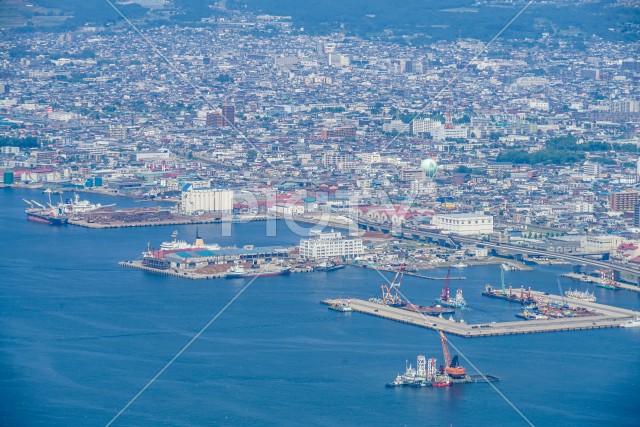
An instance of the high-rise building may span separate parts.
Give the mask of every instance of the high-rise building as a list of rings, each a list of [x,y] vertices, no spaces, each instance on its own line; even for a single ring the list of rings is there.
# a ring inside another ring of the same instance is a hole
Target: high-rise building
[[[222,107],[222,126],[225,127],[234,126],[235,124],[235,109],[234,105],[230,104],[223,104]]]
[[[635,208],[634,209],[634,227],[640,228],[640,204],[636,204]]]
[[[223,117],[221,113],[219,112],[209,112],[206,116],[206,125],[212,127],[222,127],[223,125]]]
[[[627,191],[615,193],[610,194],[609,198],[610,210],[618,212],[633,211],[638,203],[638,192],[632,191],[627,190]]]

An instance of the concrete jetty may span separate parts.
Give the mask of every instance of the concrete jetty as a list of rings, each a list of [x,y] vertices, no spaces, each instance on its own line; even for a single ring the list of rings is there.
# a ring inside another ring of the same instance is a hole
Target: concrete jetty
[[[588,275],[579,274],[573,273],[565,273],[560,276],[580,281],[587,280],[585,281],[598,284],[602,284],[602,279]],[[617,283],[620,287],[620,289],[630,290],[631,291],[640,292],[640,287],[624,283],[618,281]]]
[[[617,328],[621,324],[635,317],[635,313],[629,310],[596,303],[567,301],[570,307],[583,307],[598,313],[596,316],[522,321],[501,322],[484,324],[466,324],[431,316],[424,316],[418,313],[359,299],[350,299],[352,311],[375,316],[408,324],[428,329],[439,330],[450,334],[468,338],[549,332],[570,331],[609,328]],[[546,299],[561,301],[562,297],[554,295],[545,295],[539,292],[531,292],[535,297],[542,296]],[[328,305],[336,302],[338,300],[328,299],[320,302]]]
[[[221,278],[225,277],[226,273],[210,274],[199,274],[194,272],[188,271],[178,271],[171,269],[162,270],[149,267],[142,264],[142,261],[123,261],[118,263],[120,266],[132,268],[152,272],[152,273],[168,275],[181,278],[192,279],[208,279]]]

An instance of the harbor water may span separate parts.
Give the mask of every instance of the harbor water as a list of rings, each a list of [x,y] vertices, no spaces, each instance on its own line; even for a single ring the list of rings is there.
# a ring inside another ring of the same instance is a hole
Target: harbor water
[[[436,332],[361,314],[334,312],[318,302],[324,298],[353,297],[365,299],[377,296],[384,279],[374,270],[349,267],[331,272],[304,273],[257,279],[154,383],[114,422],[113,426],[308,425],[353,425],[514,426],[527,424],[511,405],[515,406],[533,425],[634,426],[638,420],[637,390],[640,383],[640,327],[469,339],[450,337],[450,343],[463,354],[459,361],[473,375],[477,370],[502,378],[496,385],[508,402],[488,384],[460,385],[442,389],[384,388],[420,354],[443,361],[440,341]],[[82,426],[105,425],[236,295],[250,279],[188,280],[120,267],[118,261],[138,259],[149,241],[152,247],[170,239],[171,232],[177,228],[181,239],[192,240],[197,230],[205,240],[223,246],[252,244],[257,246],[298,244],[300,237],[281,222],[268,232],[266,222],[93,230],[71,226],[55,227],[26,221],[23,198],[42,199],[41,191],[0,188],[0,426]],[[470,308],[455,314],[469,323],[513,321],[520,305],[481,296],[487,282],[500,287],[499,266],[478,266],[459,270],[468,279],[450,282],[454,290],[461,286]],[[539,266],[530,271],[504,273],[507,284],[558,294],[557,278],[571,266]],[[570,287],[594,292],[599,302],[640,311],[640,292],[608,290],[562,278],[563,291]],[[431,305],[440,294],[444,282],[406,276],[400,290],[415,304]],[[97,203],[117,203],[119,207],[146,205],[132,200],[87,194],[82,197]],[[446,276],[446,269],[429,270],[429,276]],[[383,273],[391,281],[393,273]]]

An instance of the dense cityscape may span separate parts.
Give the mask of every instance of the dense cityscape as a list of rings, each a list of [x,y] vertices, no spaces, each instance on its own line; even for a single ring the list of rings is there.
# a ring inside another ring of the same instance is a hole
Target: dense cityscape
[[[500,381],[496,375],[469,375],[450,354],[447,334],[466,338],[547,332],[609,334],[609,328],[640,323],[636,315],[640,279],[640,41],[582,37],[547,24],[537,37],[479,40],[462,35],[450,40],[429,38],[419,43],[389,37],[366,37],[336,28],[324,33],[306,32],[294,17],[255,13],[255,9],[228,8],[220,1],[196,22],[146,25],[142,20],[83,25],[75,29],[7,31],[0,40],[0,171],[7,197],[18,198],[29,219],[98,235],[115,231],[137,245],[131,255],[113,254],[121,266],[143,270],[156,280],[213,279],[251,279],[241,293],[256,279],[294,274],[300,280],[319,274],[379,274],[369,296],[359,288],[337,288],[341,294],[323,294],[320,301],[336,312],[359,312],[439,332],[445,367],[422,355],[388,386],[443,387],[463,383]],[[485,316],[465,322],[460,313],[474,303],[453,281],[466,280],[461,271],[495,271],[501,273],[501,285],[494,277],[470,292],[523,305],[515,315],[527,322]],[[433,305],[414,305],[399,289],[403,278],[434,281],[442,294]],[[170,1],[131,1],[146,8],[147,19],[164,19],[175,12]],[[223,240],[240,229],[262,223],[268,239],[245,242]],[[505,274],[539,274],[551,284],[526,286],[505,281]],[[588,292],[596,286],[619,296],[617,301]],[[276,236],[277,223],[286,223],[289,231]],[[234,423],[265,421],[241,415]],[[142,238],[138,227],[159,232]],[[120,267],[118,275],[144,274]],[[560,288],[560,276],[576,290]],[[637,340],[624,349],[637,354]]]

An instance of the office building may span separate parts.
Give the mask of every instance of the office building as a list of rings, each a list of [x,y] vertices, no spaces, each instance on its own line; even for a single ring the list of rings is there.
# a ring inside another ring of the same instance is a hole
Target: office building
[[[339,232],[322,233],[321,231],[313,230],[311,232],[312,237],[305,239],[301,239],[300,244],[300,256],[304,259],[325,259],[339,257],[343,257],[352,258],[360,255],[364,253],[363,240],[359,238],[345,237]]]

